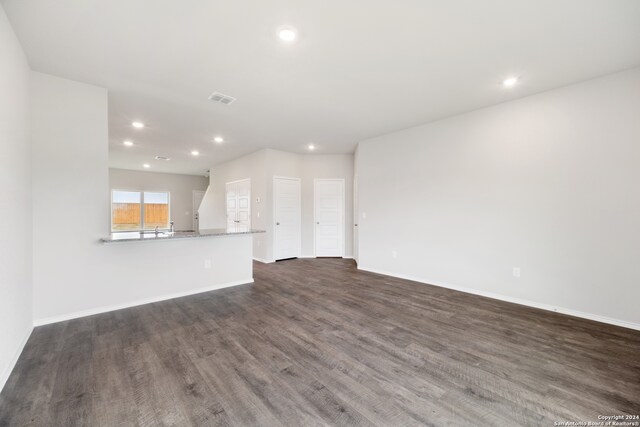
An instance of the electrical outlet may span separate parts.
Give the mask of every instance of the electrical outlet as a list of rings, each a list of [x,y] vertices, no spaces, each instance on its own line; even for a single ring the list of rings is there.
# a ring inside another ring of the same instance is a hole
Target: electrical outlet
[[[212,263],[210,259],[205,259],[204,262],[204,268],[206,269],[210,269],[212,265]]]
[[[521,269],[518,267],[513,267],[513,277],[519,278],[520,276],[521,278]]]
[[[397,251],[393,250],[391,254],[392,254],[392,258],[395,259],[397,259],[398,255]]]

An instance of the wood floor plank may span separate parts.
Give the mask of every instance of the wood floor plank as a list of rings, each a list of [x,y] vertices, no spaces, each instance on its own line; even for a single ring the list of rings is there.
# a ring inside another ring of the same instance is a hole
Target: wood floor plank
[[[219,397],[233,425],[251,426],[268,425],[276,426],[283,425],[264,403],[243,380],[236,367],[224,358],[198,358],[194,364],[215,394]]]
[[[556,421],[596,421],[599,414],[640,414],[640,332],[358,270],[353,261],[338,259],[306,259],[254,265],[255,283],[126,309],[36,328],[0,396],[0,426],[89,425],[177,426],[402,425],[552,425]]]
[[[136,409],[136,423],[141,426],[166,426],[189,425],[183,408],[175,404],[176,400],[170,385],[171,378],[163,368],[160,360],[155,354],[149,344],[142,344],[125,349],[125,357],[126,363],[129,368],[129,374],[133,391],[133,397]]]
[[[93,367],[92,360],[93,356],[91,338],[92,333],[89,329],[76,332],[65,340],[65,344],[59,357],[55,383],[51,396],[51,405],[50,412],[52,425],[83,425],[89,420],[92,409],[92,385]]]

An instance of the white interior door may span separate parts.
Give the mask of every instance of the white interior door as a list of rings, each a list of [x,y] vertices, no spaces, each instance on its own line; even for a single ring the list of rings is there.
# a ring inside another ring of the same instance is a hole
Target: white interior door
[[[353,216],[354,220],[353,243],[353,256],[356,263],[358,262],[359,244],[359,225],[358,227],[359,219],[359,210],[358,187],[358,180],[357,175],[354,178],[354,183],[353,190],[354,200],[353,204],[354,208]]]
[[[238,226],[248,230],[251,225],[250,198],[250,180],[246,179],[237,183],[238,187],[237,188],[237,221]]]
[[[344,256],[344,228],[345,184],[344,179],[316,179],[314,182],[314,207],[315,229],[315,255],[318,257],[340,257]]]
[[[226,205],[227,219],[226,224],[227,228],[232,228],[236,226],[237,222],[237,204],[238,206],[237,188],[236,183],[232,182],[226,184]]]
[[[206,191],[193,190],[192,194],[193,206],[193,230],[199,230],[199,213],[198,211],[204,197]]]
[[[276,260],[299,257],[301,254],[301,183],[299,178],[292,178],[274,177],[274,259]]]
[[[250,195],[250,179],[243,180],[226,183],[226,201],[227,223],[227,228],[232,228],[236,229],[240,228],[249,230],[251,226]]]

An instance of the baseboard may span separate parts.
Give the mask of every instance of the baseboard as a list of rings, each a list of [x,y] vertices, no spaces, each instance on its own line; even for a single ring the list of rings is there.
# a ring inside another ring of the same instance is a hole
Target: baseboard
[[[318,258],[317,256],[313,255],[304,255],[297,258],[305,259],[309,259]],[[337,256],[333,257],[333,256],[327,258],[338,258],[349,259],[353,259],[353,257],[352,256],[348,256],[344,255],[346,256]],[[324,257],[319,257],[322,258]]]
[[[268,260],[256,257],[253,257],[253,260],[266,264],[273,263],[276,261],[274,260]]]
[[[358,264],[357,269],[365,271],[417,282],[481,296],[512,303],[559,313],[622,327],[636,330],[640,330],[640,324],[589,313],[587,313],[575,310],[521,299],[459,286],[428,281],[415,276],[393,273],[372,268]]]
[[[55,316],[34,320],[34,326],[39,326],[93,315],[113,311],[137,306],[197,294],[225,288],[252,283],[255,282],[253,278],[242,280],[209,286],[188,291],[164,295],[135,301],[127,303],[101,307]]]
[[[31,327],[22,339],[20,344],[18,348],[10,362],[5,368],[2,373],[0,377],[0,392],[1,392],[9,378],[23,350],[33,330],[33,327]]]

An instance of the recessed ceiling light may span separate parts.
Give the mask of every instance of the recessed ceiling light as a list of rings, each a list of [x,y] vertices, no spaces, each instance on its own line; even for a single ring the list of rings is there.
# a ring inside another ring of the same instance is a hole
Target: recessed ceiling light
[[[291,42],[295,40],[297,36],[295,29],[291,27],[287,26],[283,27],[280,27],[278,31],[278,35],[280,39],[287,42]]]
[[[220,136],[216,136],[215,138],[214,136],[214,140],[216,143],[220,143],[224,142],[224,138]]]
[[[312,151],[316,149],[314,148],[316,148],[314,144],[309,144],[308,147],[308,149]]]
[[[195,150],[191,151],[191,154],[194,156],[198,156],[200,154],[199,151]]]
[[[519,80],[518,77],[517,77],[513,76],[515,77],[510,77],[504,80],[503,79],[502,85],[505,87],[511,87],[515,85],[518,81]]]
[[[135,121],[130,124],[135,128],[136,128],[140,129],[145,127],[144,123],[137,121]]]
[[[142,167],[146,168],[150,168],[150,164],[146,163],[142,165],[144,166]]]
[[[122,143],[126,146],[129,147],[134,145],[132,141],[128,140],[126,140]]]

